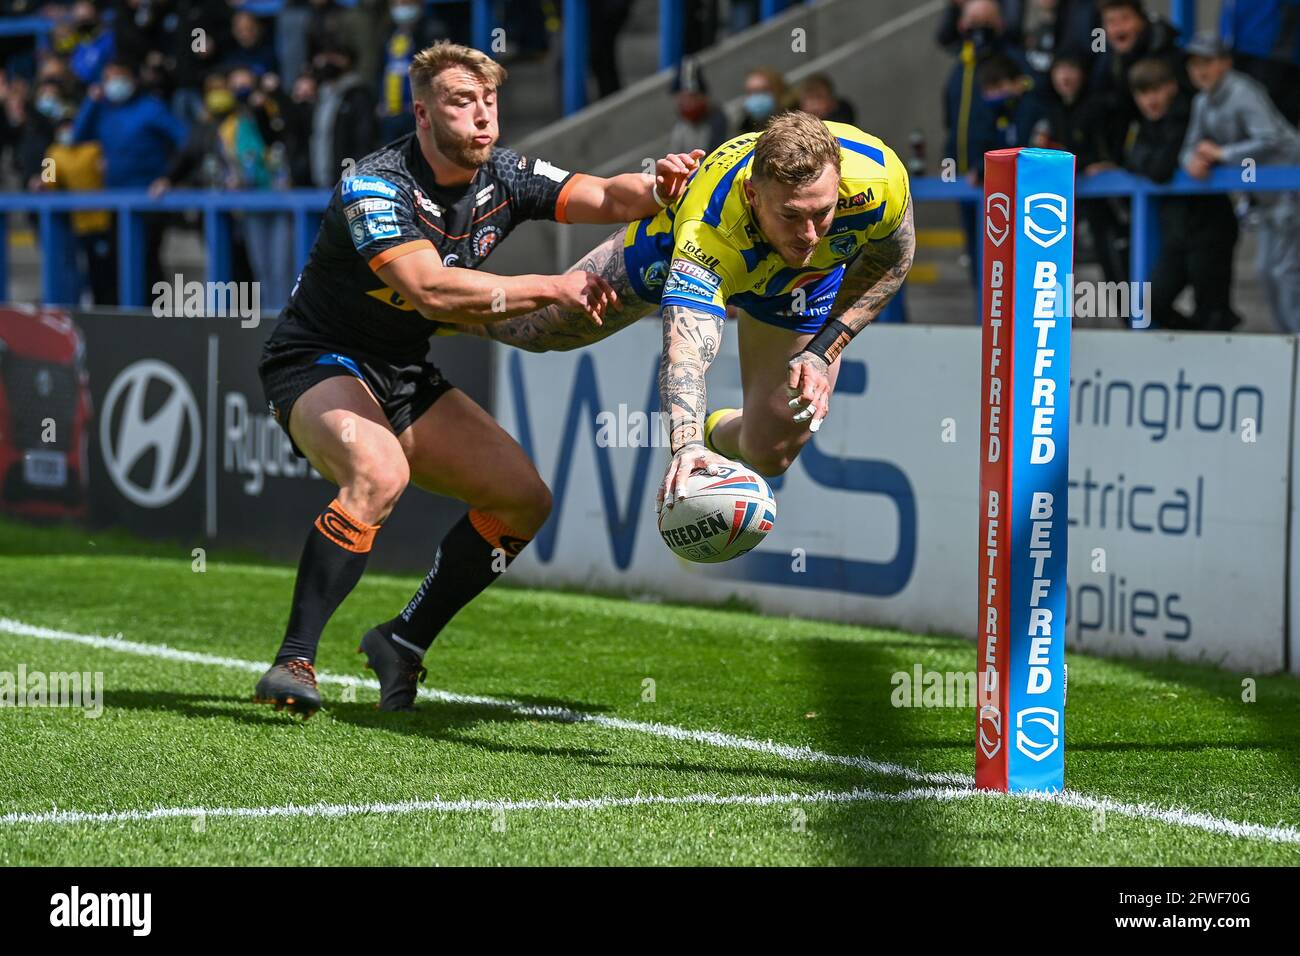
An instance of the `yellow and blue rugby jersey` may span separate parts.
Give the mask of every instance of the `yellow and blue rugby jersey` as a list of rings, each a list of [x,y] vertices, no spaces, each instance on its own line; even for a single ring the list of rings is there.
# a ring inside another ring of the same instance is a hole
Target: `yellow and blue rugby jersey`
[[[906,168],[896,154],[879,139],[849,124],[825,123],[841,144],[841,179],[838,205],[832,225],[805,267],[792,268],[762,239],[742,185],[751,173],[755,132],[729,140],[706,157],[681,197],[654,217],[630,224],[625,236],[625,260],[634,290],[648,301],[687,306],[721,316],[730,302],[764,321],[805,331],[819,329],[830,309],[844,271],[867,242],[891,236],[901,223],[910,194]],[[806,307],[802,313],[792,314],[793,290],[804,287]]]

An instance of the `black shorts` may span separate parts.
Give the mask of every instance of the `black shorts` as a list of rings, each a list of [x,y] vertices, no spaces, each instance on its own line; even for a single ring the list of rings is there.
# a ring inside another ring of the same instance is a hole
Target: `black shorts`
[[[324,342],[273,338],[265,345],[259,365],[259,371],[270,411],[290,439],[295,455],[305,457],[289,433],[290,416],[294,403],[309,389],[320,382],[338,375],[351,375],[366,385],[382,409],[394,432],[400,434],[413,423],[446,392],[455,386],[446,380],[438,368],[425,360],[397,363],[347,347],[335,348]]]

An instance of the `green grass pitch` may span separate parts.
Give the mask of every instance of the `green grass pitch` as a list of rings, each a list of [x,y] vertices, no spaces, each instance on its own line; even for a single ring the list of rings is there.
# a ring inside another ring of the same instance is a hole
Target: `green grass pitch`
[[[962,640],[759,615],[497,586],[458,615],[428,655],[430,694],[413,714],[381,714],[355,648],[359,634],[403,605],[418,579],[369,574],[333,618],[320,648],[327,708],[306,723],[251,702],[252,684],[277,647],[292,585],[292,570],[208,552],[206,571],[196,574],[188,546],[153,545],[75,530],[0,523],[0,672],[103,672],[105,708],[96,720],[69,708],[0,707],[0,864],[24,864],[722,864],[976,864],[1297,865],[1300,853],[1300,682],[1177,664],[1070,656],[1066,800],[972,793],[974,708],[895,708],[891,675],[912,670],[967,671],[974,667],[974,645]],[[1242,701],[1245,677],[1256,678],[1255,702]]]

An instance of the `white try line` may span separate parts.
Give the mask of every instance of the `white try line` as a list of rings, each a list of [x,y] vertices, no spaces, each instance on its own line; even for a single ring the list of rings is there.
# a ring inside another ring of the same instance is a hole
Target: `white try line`
[[[804,793],[736,794],[701,793],[672,796],[641,793],[630,797],[607,797],[501,800],[466,799],[450,800],[441,799],[359,804],[326,804],[238,807],[162,807],[146,810],[93,812],[61,810],[0,814],[0,826],[20,824],[81,824],[116,823],[178,818],[224,817],[237,818],[336,817],[373,814],[390,815],[426,812],[449,813],[597,810],[612,808],[691,805],[710,806],[767,806],[830,804],[865,802],[893,803],[920,800],[954,800],[983,795],[979,791],[937,787],[885,792],[857,788],[847,791],[823,791]]]
[[[516,801],[428,801],[366,804],[336,813],[395,812],[448,809],[570,809],[677,802],[689,803],[852,802],[896,800],[950,800],[973,796],[1019,799],[1166,823],[1226,836],[1260,839],[1283,844],[1300,844],[1300,829],[1235,821],[1183,809],[1127,803],[1077,792],[1005,794],[974,790],[971,775],[924,771],[863,757],[851,757],[713,731],[701,731],[664,724],[626,720],[559,707],[531,705],[511,700],[420,688],[421,699],[494,708],[524,717],[594,725],[731,749],[759,752],[795,761],[831,763],[932,786],[907,790],[894,794],[859,789],[839,793],[714,796],[706,794],[677,797],[594,798],[587,800]],[[175,649],[165,645],[128,641],[119,636],[87,635],[43,627],[0,617],[0,632],[43,640],[70,643],[158,659],[262,673],[266,663]],[[163,808],[102,814],[59,810],[43,813],[12,813],[0,817],[0,824],[27,822],[84,822],[147,819],[157,816],[193,816],[201,812],[231,816],[331,815],[320,807],[348,805],[235,808]],[[319,682],[379,690],[378,681],[320,672]]]

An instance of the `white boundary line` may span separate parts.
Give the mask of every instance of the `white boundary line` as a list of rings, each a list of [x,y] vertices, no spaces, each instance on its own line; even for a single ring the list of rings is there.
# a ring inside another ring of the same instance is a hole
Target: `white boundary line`
[[[236,817],[305,816],[340,816],[365,813],[456,812],[495,810],[601,809],[606,807],[679,804],[742,805],[953,800],[976,796],[997,799],[1021,799],[1166,823],[1216,834],[1300,845],[1300,829],[1285,825],[1272,826],[1234,821],[1188,810],[1122,802],[1077,792],[1004,794],[973,790],[973,778],[962,774],[929,772],[864,757],[850,757],[713,731],[700,731],[666,724],[632,721],[559,707],[539,706],[498,698],[420,688],[421,699],[489,707],[527,717],[593,725],[721,747],[763,753],[794,761],[832,763],[931,786],[890,793],[862,789],[804,794],[732,795],[696,794],[675,797],[652,795],[628,797],[509,801],[471,800],[438,800],[391,803],[294,805],[265,807],[167,808],[107,812],[53,811],[41,813],[11,813],[0,816],[0,825],[27,823],[117,822],[203,814]],[[0,617],[0,632],[43,640],[72,643],[139,656],[261,673],[265,663],[177,649],[165,645],[128,641],[119,636],[77,634]],[[320,672],[319,682],[379,690],[378,681]]]
[[[860,802],[906,802],[925,799],[954,800],[981,795],[979,791],[936,787],[914,789],[898,792],[884,792],[858,788],[847,791],[822,791],[806,793],[734,794],[700,793],[676,796],[641,794],[630,797],[612,797],[498,800],[473,799],[404,801],[391,803],[329,804],[241,807],[161,807],[149,810],[94,812],[52,810],[47,812],[13,813],[0,815],[0,825],[37,824],[116,823],[199,816],[244,818],[293,817],[338,817],[372,814],[383,815],[421,812],[464,813],[480,812],[597,810],[621,807],[698,805],[721,806],[775,806],[797,804],[826,804]]]

